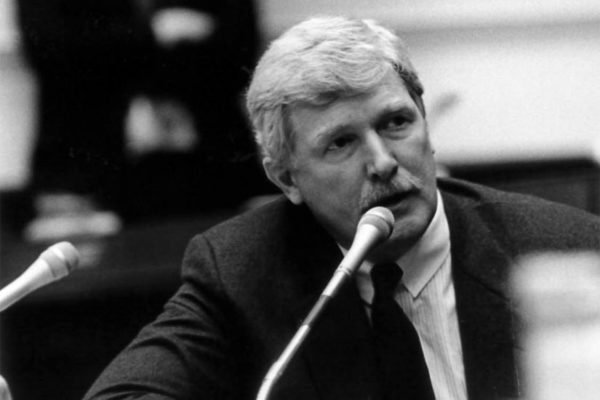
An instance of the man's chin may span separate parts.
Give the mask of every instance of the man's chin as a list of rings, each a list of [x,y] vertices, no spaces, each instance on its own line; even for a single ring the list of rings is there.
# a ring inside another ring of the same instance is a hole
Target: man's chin
[[[400,218],[395,221],[394,230],[389,238],[384,242],[380,244],[371,251],[368,258],[378,262],[396,261],[412,247],[417,242],[427,229],[428,224],[423,223],[412,219],[408,219]]]
[[[394,262],[400,258],[414,243],[409,245],[405,240],[397,240],[393,236],[383,243],[380,244],[372,250],[368,255],[368,259],[373,262]]]

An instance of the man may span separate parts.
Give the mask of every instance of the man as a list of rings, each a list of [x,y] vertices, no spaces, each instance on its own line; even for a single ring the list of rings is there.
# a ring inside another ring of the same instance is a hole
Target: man
[[[418,378],[424,392],[407,398],[486,399],[518,397],[521,393],[516,341],[517,326],[506,288],[509,268],[518,257],[530,252],[547,250],[600,249],[600,220],[577,210],[525,196],[504,193],[454,180],[437,180],[422,98],[423,88],[397,36],[371,21],[325,17],[308,20],[290,29],[270,46],[257,66],[248,93],[248,105],[268,177],[283,191],[285,197],[220,225],[194,238],[187,249],[182,272],[183,284],[155,322],[143,330],[96,382],[86,398],[211,399],[254,399],[269,365],[277,358],[314,303],[351,242],[360,216],[372,206],[386,206],[396,217],[392,237],[369,254],[355,281],[340,292],[277,384],[273,396],[282,399],[338,399],[397,398],[389,394],[404,384],[415,387],[413,379],[394,379],[381,353],[377,303],[378,293],[370,274],[384,264],[395,263],[388,271],[403,273],[401,283],[392,287],[394,301],[403,308],[417,339],[410,351],[415,363],[397,373],[412,377],[424,360],[424,373]],[[404,338],[388,342],[403,345]]]

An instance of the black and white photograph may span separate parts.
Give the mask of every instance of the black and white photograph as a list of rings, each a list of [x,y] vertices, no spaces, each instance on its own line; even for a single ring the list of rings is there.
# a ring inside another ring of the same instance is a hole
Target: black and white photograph
[[[600,5],[596,0],[85,0],[0,0],[0,400],[278,400],[596,400],[600,391]]]

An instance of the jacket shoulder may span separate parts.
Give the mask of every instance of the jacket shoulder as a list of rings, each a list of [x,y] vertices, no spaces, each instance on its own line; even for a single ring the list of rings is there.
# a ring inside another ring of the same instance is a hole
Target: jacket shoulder
[[[188,246],[188,249],[199,249],[205,253],[210,253],[211,262],[219,266],[220,271],[228,270],[231,274],[236,275],[242,271],[262,271],[266,273],[282,263],[290,264],[290,260],[304,260],[307,252],[312,252],[317,245],[319,252],[324,248],[335,247],[334,242],[324,230],[316,221],[307,207],[303,205],[297,206],[288,201],[285,197],[281,196],[272,202],[253,210],[245,212],[219,224],[194,237]]]
[[[589,248],[600,249],[600,217],[580,209],[570,206],[546,200],[535,196],[503,191],[480,185],[454,179],[440,179],[439,184],[450,224],[461,225],[476,223],[487,227],[491,234],[518,243],[528,242],[533,246],[565,248]]]

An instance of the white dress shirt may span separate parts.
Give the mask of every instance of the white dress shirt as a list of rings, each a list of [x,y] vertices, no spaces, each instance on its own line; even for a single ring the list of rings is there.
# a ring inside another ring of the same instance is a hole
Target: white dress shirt
[[[402,280],[396,290],[395,299],[416,328],[421,344],[436,398],[440,400],[467,400],[464,369],[456,308],[454,287],[451,275],[451,263],[449,230],[441,196],[438,191],[438,199],[436,212],[427,230],[418,242],[396,262],[403,271]],[[367,312],[370,313],[370,307],[373,297],[373,287],[370,275],[372,264],[365,261],[357,272],[356,279],[360,294],[367,306]]]

